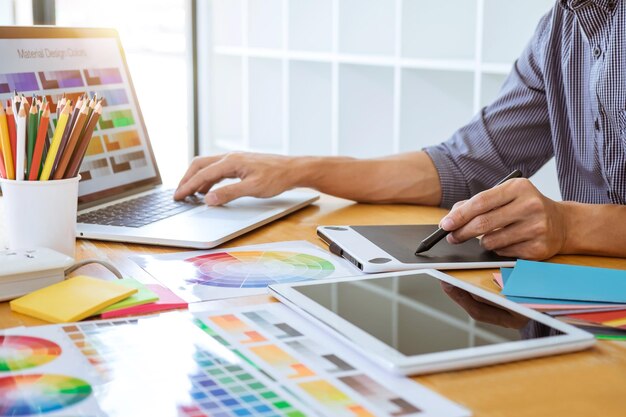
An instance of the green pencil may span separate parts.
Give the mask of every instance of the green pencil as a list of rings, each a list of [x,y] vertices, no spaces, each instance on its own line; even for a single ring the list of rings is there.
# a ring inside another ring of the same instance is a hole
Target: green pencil
[[[27,157],[26,174],[26,178],[28,178],[30,173],[30,169],[33,157],[34,151],[38,128],[38,112],[36,102],[33,102],[30,109],[28,121],[27,140]]]

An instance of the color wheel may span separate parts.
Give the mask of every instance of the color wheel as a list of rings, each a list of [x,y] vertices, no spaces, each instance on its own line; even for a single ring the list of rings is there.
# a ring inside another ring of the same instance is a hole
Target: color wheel
[[[34,337],[24,336],[0,336],[0,372],[7,371],[17,371],[42,365],[55,359],[61,354],[61,350],[60,346],[53,342],[48,340]]]
[[[0,417],[35,415],[59,410],[82,401],[90,395],[92,391],[91,386],[83,380],[67,376],[48,374],[36,374],[32,375],[21,375],[6,377],[0,377]]]
[[[265,287],[271,284],[328,278],[335,270],[334,264],[324,259],[313,255],[301,253],[282,251],[233,251],[208,254],[186,259],[196,267],[196,277],[187,282],[210,286],[241,288],[256,288]]]

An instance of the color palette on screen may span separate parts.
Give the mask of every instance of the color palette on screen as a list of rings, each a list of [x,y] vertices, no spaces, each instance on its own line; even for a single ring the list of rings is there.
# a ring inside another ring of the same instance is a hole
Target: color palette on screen
[[[83,401],[91,394],[92,388],[88,383],[80,379],[68,376],[49,374],[31,374],[0,377],[0,417],[36,415],[60,410]]]
[[[89,86],[115,84],[122,83],[122,77],[119,69],[115,68],[100,68],[96,69],[88,69],[83,71],[86,81]]]
[[[261,288],[272,284],[325,278],[330,276],[335,269],[332,263],[322,258],[312,255],[294,252],[278,251],[234,251],[208,254],[186,259],[196,267],[196,277],[187,282],[210,286],[244,288]]]
[[[53,342],[45,339],[27,336],[13,335],[15,336],[0,336],[0,373],[4,371],[18,371],[46,364],[61,355],[61,350],[60,346]]]
[[[40,90],[35,73],[26,72],[24,73],[18,73],[0,74],[0,94],[5,93],[11,93],[15,91],[27,92]]]

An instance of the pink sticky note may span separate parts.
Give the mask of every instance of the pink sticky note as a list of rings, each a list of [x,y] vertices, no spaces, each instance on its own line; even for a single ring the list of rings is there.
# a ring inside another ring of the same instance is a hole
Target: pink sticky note
[[[189,304],[176,295],[167,288],[157,284],[148,284],[145,286],[158,295],[159,300],[153,303],[144,304],[108,312],[102,314],[101,317],[105,319],[135,315],[153,313],[166,310],[187,308]]]
[[[502,274],[500,273],[493,273],[493,281],[501,290],[503,287],[503,283]]]

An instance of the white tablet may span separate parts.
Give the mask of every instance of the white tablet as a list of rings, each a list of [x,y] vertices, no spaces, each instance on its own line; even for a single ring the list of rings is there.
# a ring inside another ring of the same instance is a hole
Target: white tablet
[[[591,334],[524,307],[435,270],[416,271],[371,275],[330,280],[272,285],[269,292],[289,307],[310,319],[363,355],[393,373],[408,375],[474,367],[579,350],[593,345],[595,340]]]
[[[482,268],[511,267],[515,265],[515,259],[500,256],[481,247],[478,239],[471,239],[461,244],[451,245],[444,239],[427,251],[416,255],[415,252],[420,242],[437,229],[438,225],[382,225],[378,226],[321,226],[317,228],[317,234],[329,247],[330,251],[350,261],[365,273],[372,273],[421,269],[419,268],[446,269],[467,269]]]

